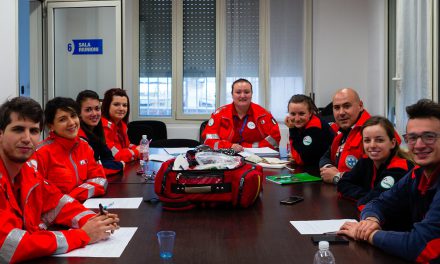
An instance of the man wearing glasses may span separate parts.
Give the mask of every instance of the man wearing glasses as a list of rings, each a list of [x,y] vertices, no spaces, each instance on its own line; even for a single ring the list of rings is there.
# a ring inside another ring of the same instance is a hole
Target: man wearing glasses
[[[367,204],[361,214],[362,221],[358,223],[345,223],[338,234],[346,235],[356,240],[364,240],[392,254],[408,260],[425,263],[432,262],[438,263],[440,259],[440,142],[440,105],[429,100],[423,99],[406,108],[409,119],[404,137],[409,149],[418,165],[389,190],[385,192],[378,198]],[[381,231],[381,225],[391,219],[397,219],[404,230],[394,231]]]

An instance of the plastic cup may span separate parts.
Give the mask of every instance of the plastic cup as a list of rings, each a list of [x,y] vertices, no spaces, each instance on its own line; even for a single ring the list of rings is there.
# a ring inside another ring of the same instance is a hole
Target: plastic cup
[[[175,240],[176,233],[173,231],[159,231],[157,234],[160,251],[160,257],[163,259],[169,259],[173,257],[174,240]]]

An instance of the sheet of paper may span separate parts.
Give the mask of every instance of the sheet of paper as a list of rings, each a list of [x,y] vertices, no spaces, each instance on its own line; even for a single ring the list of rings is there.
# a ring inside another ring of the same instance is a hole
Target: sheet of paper
[[[268,168],[277,169],[284,168],[285,164],[271,164],[263,162],[259,162],[261,163],[256,163],[259,165],[263,167],[264,168]]]
[[[244,152],[247,152],[255,154],[259,156],[275,156],[279,155],[279,152],[268,147],[265,147],[261,148],[244,148]],[[241,155],[240,152],[239,154]]]
[[[180,154],[184,154],[189,150],[195,149],[193,148],[164,148],[165,151],[170,155],[171,155],[175,156]]]
[[[348,221],[358,222],[354,219],[333,219],[331,220],[321,220],[299,221],[290,221],[291,224],[298,230],[300,234],[322,234],[330,232],[334,232],[338,231],[343,224]]]
[[[95,209],[99,208],[100,203],[105,207],[109,209],[137,209],[141,203],[143,199],[142,197],[136,197],[134,198],[92,198],[85,201],[83,205],[87,208],[91,209]]]
[[[170,159],[174,158],[174,156],[167,154],[150,154],[149,157],[149,159],[153,161],[157,161],[164,162]]]
[[[126,247],[136,231],[138,227],[121,227],[120,229],[115,231],[107,240],[103,240],[93,244],[90,244],[83,248],[79,248],[70,252],[65,254],[54,255],[52,256],[59,257],[110,257],[115,258],[120,257]]]

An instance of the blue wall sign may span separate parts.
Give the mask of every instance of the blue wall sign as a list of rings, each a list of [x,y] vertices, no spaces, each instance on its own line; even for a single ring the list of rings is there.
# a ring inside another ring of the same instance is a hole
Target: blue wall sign
[[[71,41],[74,43],[68,43],[67,47],[67,51],[71,53],[73,54],[71,55],[92,55],[103,54],[103,40],[101,39],[75,39]]]

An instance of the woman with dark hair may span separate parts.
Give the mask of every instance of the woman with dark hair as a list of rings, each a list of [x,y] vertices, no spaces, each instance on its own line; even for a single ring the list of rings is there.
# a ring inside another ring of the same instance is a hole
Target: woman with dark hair
[[[322,156],[329,148],[334,138],[334,134],[328,123],[317,116],[318,109],[311,98],[305,95],[299,94],[292,96],[288,104],[288,114],[285,119],[285,123],[289,130],[289,142],[291,159],[298,165],[315,166],[317,167]]]
[[[99,95],[95,92],[90,90],[84,90],[77,95],[76,101],[80,109],[80,128],[78,134],[79,136],[87,141],[94,151],[95,160],[103,165],[106,175],[114,174],[123,170],[124,165],[124,161],[116,161],[113,156],[112,153],[105,143],[105,139],[101,119],[101,107],[99,99]]]
[[[102,104],[102,124],[104,131],[105,140],[108,147],[111,151],[115,159],[119,161],[128,162],[139,159],[139,146],[130,143],[127,133],[127,124],[130,111],[130,105],[128,96],[124,90],[119,88],[113,88],[106,91]]]
[[[407,172],[413,168],[413,164],[406,158],[410,157],[400,149],[399,144],[400,140],[396,138],[397,135],[391,122],[385,118],[380,116],[373,116],[365,122],[361,129],[363,148],[367,157],[360,159],[356,164],[351,171],[345,172],[337,185],[337,190],[343,198],[356,201],[359,211],[371,200],[390,188],[402,178]]]
[[[108,184],[102,165],[97,163],[95,159],[93,150],[87,142],[78,136],[78,132],[80,125],[78,114],[79,110],[75,101],[71,98],[55,97],[47,102],[44,112],[46,126],[49,128],[50,132],[48,137],[38,145],[37,150],[34,155],[38,163],[38,170],[43,176],[57,186],[63,193],[68,194],[79,201],[83,201],[91,197],[104,195]]]

